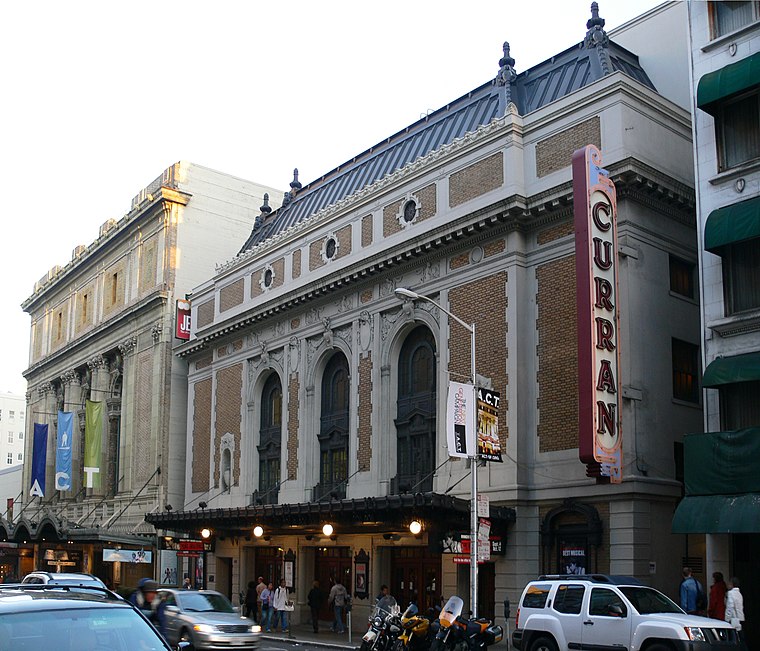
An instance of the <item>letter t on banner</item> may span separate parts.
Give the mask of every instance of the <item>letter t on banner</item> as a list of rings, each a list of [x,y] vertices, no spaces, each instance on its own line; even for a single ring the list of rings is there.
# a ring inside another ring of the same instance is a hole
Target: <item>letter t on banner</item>
[[[86,405],[85,428],[85,451],[84,460],[85,488],[101,488],[101,476],[100,471],[103,424],[103,402],[95,402],[87,400]]]

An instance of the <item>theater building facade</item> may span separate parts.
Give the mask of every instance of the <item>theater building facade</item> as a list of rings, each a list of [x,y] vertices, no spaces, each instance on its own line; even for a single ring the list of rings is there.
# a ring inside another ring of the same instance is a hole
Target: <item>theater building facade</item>
[[[659,93],[635,54],[616,44],[595,12],[583,42],[520,74],[506,43],[495,78],[303,187],[295,177],[281,209],[264,208],[241,252],[192,293],[193,338],[174,350],[188,364],[186,508],[147,516],[162,534],[196,536],[207,528],[206,583],[236,598],[251,579],[284,577],[295,593],[296,618],[307,617],[306,594],[316,578],[325,590],[339,576],[355,595],[354,622],[361,622],[382,583],[403,603],[415,593],[423,604],[469,593],[470,461],[449,457],[446,436],[448,381],[468,381],[471,360],[470,333],[430,301],[398,297],[400,287],[424,295],[475,329],[477,383],[499,393],[498,436],[502,460],[477,467],[479,493],[488,498],[491,529],[486,560],[479,564],[479,614],[501,617],[504,597],[516,600],[526,581],[541,573],[575,570],[634,575],[672,594],[677,588],[683,540],[668,527],[681,491],[677,451],[681,433],[701,424],[701,407],[690,392],[700,340],[698,303],[679,289],[678,263],[696,261],[689,112]],[[621,483],[597,483],[579,459],[578,309],[571,163],[573,152],[589,144],[598,147],[617,194],[617,286],[620,420],[622,447]],[[414,519],[423,525],[415,536],[408,527]]]

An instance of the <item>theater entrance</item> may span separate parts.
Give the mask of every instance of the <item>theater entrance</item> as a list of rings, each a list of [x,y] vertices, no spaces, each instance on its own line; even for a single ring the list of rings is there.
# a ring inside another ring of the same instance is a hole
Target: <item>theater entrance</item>
[[[352,564],[351,549],[347,547],[318,547],[315,551],[315,567],[314,574],[325,597],[323,601],[319,616],[320,620],[333,622],[334,616],[332,607],[328,605],[328,596],[335,579],[339,578],[348,593],[352,593]]]
[[[392,549],[390,592],[396,599],[403,611],[416,595],[418,608],[422,612],[435,605],[440,605],[441,589],[441,555],[429,552],[427,545],[417,547],[401,547]]]

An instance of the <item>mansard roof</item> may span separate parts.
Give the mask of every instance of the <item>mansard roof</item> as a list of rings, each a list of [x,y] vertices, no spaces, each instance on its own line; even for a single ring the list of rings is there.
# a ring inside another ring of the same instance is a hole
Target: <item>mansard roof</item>
[[[504,84],[497,79],[484,84],[373,146],[303,188],[297,179],[297,170],[291,193],[287,193],[282,207],[275,211],[263,213],[256,220],[252,232],[239,253],[248,251],[269,238],[295,225],[321,210],[375,182],[421,157],[488,123],[505,113]],[[511,76],[506,88],[508,100],[515,105],[520,115],[525,115],[564,97],[616,71],[620,71],[654,90],[654,86],[634,54],[609,40],[603,30],[589,21],[590,29],[584,41],[519,74],[514,74],[508,43],[504,44],[505,57],[500,60],[500,77],[506,69]]]

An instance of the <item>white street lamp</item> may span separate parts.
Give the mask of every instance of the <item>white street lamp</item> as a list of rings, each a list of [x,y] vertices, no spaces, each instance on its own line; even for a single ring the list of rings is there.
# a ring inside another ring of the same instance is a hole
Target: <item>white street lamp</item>
[[[478,537],[477,499],[478,495],[477,472],[478,453],[477,440],[472,454],[469,458],[471,462],[471,489],[470,532],[470,602],[473,617],[477,617],[478,585],[477,550]],[[470,332],[471,338],[471,376],[473,388],[473,395],[475,398],[476,382],[475,349],[475,337],[476,327],[475,323],[468,324],[429,297],[418,293],[406,288],[396,288],[395,293],[399,298],[415,300],[423,300],[429,302]],[[473,411],[472,431],[477,433],[477,406],[473,404]]]

